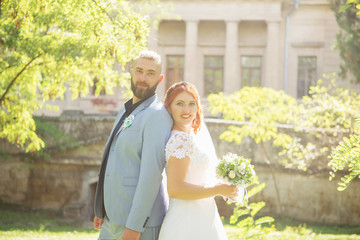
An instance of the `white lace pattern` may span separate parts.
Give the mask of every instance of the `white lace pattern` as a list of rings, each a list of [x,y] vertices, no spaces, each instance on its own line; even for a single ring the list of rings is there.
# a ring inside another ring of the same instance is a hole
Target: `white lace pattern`
[[[184,132],[177,131],[173,131],[173,133],[166,146],[166,158],[167,160],[172,156],[178,159],[180,159],[191,156],[192,152],[191,136]]]

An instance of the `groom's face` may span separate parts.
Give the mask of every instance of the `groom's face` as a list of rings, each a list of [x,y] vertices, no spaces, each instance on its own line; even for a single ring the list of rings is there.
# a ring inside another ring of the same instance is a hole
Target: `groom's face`
[[[163,77],[161,73],[161,68],[155,61],[147,59],[139,58],[135,63],[131,71],[131,88],[134,95],[133,99],[133,103],[137,102],[143,99],[146,99],[154,94],[158,84],[162,81]]]

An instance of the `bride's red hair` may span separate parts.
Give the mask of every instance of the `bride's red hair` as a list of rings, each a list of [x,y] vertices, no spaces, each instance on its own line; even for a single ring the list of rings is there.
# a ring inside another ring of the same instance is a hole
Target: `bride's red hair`
[[[193,120],[192,127],[195,134],[197,133],[200,128],[201,124],[202,109],[201,108],[199,96],[195,86],[193,84],[186,82],[180,82],[173,84],[167,91],[165,96],[164,103],[165,108],[170,112],[170,106],[172,102],[176,97],[179,93],[186,92],[193,96],[196,102],[197,107],[197,111],[195,119]]]

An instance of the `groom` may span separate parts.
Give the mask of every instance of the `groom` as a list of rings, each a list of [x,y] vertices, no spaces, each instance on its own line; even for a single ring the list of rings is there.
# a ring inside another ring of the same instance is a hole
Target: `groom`
[[[132,239],[151,240],[157,239],[166,210],[166,204],[162,182],[162,174],[165,164],[165,146],[170,134],[172,123],[172,119],[155,93],[157,86],[162,80],[160,55],[151,51],[142,51],[135,60],[131,70],[131,87],[134,97],[126,102],[117,117],[112,131],[106,144],[101,165],[95,198],[95,209],[94,228],[101,229],[99,239],[117,239],[128,240]]]

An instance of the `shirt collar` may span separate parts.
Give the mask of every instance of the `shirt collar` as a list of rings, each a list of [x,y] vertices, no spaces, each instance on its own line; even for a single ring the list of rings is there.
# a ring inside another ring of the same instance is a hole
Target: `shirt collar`
[[[138,102],[134,104],[132,103],[133,99],[132,97],[130,100],[129,100],[124,104],[125,106],[126,113],[129,114],[133,111],[142,103],[148,99],[155,95],[155,92],[154,94],[150,96],[147,98],[143,99]]]

